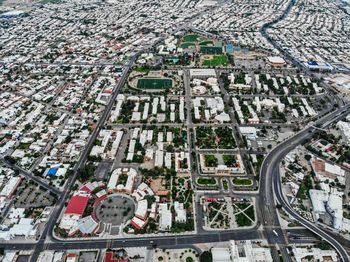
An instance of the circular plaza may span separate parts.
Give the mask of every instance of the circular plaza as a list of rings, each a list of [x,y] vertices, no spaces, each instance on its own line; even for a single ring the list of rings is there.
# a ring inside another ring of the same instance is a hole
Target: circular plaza
[[[119,226],[123,224],[134,216],[136,205],[135,201],[127,195],[123,194],[111,194],[97,204],[94,211],[97,219],[101,222],[106,224],[110,224],[113,226]]]

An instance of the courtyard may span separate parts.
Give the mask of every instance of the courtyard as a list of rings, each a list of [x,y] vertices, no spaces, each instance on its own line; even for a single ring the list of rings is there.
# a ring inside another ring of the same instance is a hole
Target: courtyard
[[[99,203],[97,205],[95,209],[95,213],[98,220],[106,224],[110,224],[113,226],[119,226],[134,216],[135,208],[135,204],[134,200],[127,196],[123,194],[114,194],[107,197]]]

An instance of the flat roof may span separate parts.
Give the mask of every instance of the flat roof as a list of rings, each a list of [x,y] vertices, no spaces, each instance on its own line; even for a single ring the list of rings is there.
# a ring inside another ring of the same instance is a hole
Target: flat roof
[[[67,214],[72,214],[83,215],[84,212],[86,207],[89,200],[89,197],[85,196],[73,196],[69,201],[66,209],[64,213]]]
[[[216,76],[216,73],[214,69],[190,69],[190,75],[193,76]]]

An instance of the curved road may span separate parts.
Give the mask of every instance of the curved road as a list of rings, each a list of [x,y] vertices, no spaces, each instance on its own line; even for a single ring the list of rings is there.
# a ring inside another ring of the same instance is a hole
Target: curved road
[[[53,239],[51,233],[57,217],[61,209],[57,207],[38,243],[18,242],[2,242],[1,246],[6,249],[18,250],[19,249],[35,249],[31,261],[36,261],[40,251],[45,249],[56,250],[79,249],[102,248],[148,246],[156,245],[163,247],[176,247],[178,248],[198,243],[218,242],[232,240],[256,239],[261,237],[258,231],[259,224],[254,228],[247,230],[238,230],[215,232],[202,232],[198,234],[159,236],[143,238],[141,237],[118,239],[92,239],[69,241]],[[289,261],[290,258],[284,246],[286,242],[278,221],[278,217],[275,205],[272,189],[274,186],[277,201],[282,204],[287,212],[307,228],[329,242],[339,253],[343,261],[349,261],[347,253],[339,243],[321,229],[300,217],[289,205],[282,195],[279,172],[279,164],[284,156],[316,131],[317,130],[311,125],[294,136],[280,144],[271,151],[265,159],[261,168],[260,189],[257,209],[261,208],[260,212],[269,243],[273,245],[279,245],[282,256],[285,261]],[[347,105],[324,117],[314,124],[323,128],[337,120],[341,119],[349,113],[349,105]],[[273,256],[275,260],[278,255],[276,248]],[[51,240],[45,243],[46,234]],[[64,205],[65,196],[60,200]]]
[[[265,228],[269,242],[270,243],[283,244],[284,240],[283,233],[279,226],[277,211],[275,207],[274,196],[283,207],[286,212],[297,220],[301,224],[311,231],[319,236],[332,245],[341,257],[343,261],[349,261],[348,255],[344,248],[333,238],[314,224],[304,219],[295,211],[291,207],[284,197],[281,188],[281,183],[279,169],[279,164],[284,157],[297,146],[303,143],[304,140],[311,137],[317,130],[315,127],[310,125],[289,139],[276,146],[268,155],[264,161],[261,170],[261,183],[260,188],[262,197],[260,205],[264,205],[262,216],[265,222]],[[324,128],[338,120],[343,118],[350,113],[349,105],[347,105],[327,115],[314,124]],[[268,220],[272,218],[272,222]],[[273,233],[273,229],[277,234]]]

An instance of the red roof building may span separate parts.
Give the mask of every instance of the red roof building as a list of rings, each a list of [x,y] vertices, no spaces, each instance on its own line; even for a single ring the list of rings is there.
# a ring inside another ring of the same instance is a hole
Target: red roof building
[[[77,196],[73,196],[69,201],[66,209],[64,213],[65,214],[74,215],[78,215],[82,216],[85,210],[89,200],[89,197],[87,196],[83,196],[75,195]]]
[[[120,259],[114,258],[114,253],[110,251],[106,252],[105,255],[104,262],[129,262],[129,260],[127,259]]]

